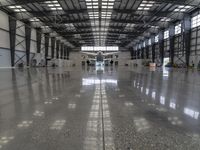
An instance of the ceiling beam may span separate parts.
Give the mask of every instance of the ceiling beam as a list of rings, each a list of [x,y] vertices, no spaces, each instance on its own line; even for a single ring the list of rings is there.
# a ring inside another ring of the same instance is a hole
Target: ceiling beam
[[[181,12],[167,11],[160,11],[160,12],[155,14],[155,11],[135,11],[131,9],[114,9],[114,12],[124,14],[131,15],[132,17],[135,16],[139,17],[144,16],[150,16],[163,17],[167,17],[175,19],[177,19],[177,17],[175,16],[180,15],[185,13]],[[173,13],[173,15],[169,16],[167,16],[171,13]]]
[[[53,24],[57,25],[56,24],[60,25],[70,23],[90,23],[91,20],[89,19],[83,19],[79,20],[81,19],[77,19],[75,20],[64,20],[60,21],[62,20],[49,21],[41,20],[43,22],[49,24]],[[112,22],[115,23],[122,23],[126,24],[129,23],[133,24],[137,24],[142,25],[147,23],[143,20],[131,19],[111,19],[111,24]],[[153,23],[154,22],[149,23],[153,25],[155,24],[159,22],[160,21],[156,21]]]
[[[30,13],[35,17],[41,18],[44,17],[51,17],[59,15],[60,17],[67,17],[65,16],[69,17],[67,16],[75,14],[87,13],[87,10],[85,9],[82,9],[78,10],[64,10],[64,11],[59,13],[59,14],[57,12],[47,11],[42,11],[42,13],[39,11],[27,11]]]

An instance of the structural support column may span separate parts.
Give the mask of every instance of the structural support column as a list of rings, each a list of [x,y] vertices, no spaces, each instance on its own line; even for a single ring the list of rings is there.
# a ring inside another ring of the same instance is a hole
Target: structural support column
[[[59,52],[60,44],[60,40],[57,40],[56,43],[56,58],[59,59]]]
[[[134,59],[137,59],[137,50],[135,48],[134,53]]]
[[[169,55],[171,64],[174,64],[174,51],[175,37],[175,26],[174,25],[170,25],[169,30],[169,49],[170,47]]]
[[[26,54],[27,66],[31,65],[30,64],[30,52],[31,38],[31,30],[30,23],[29,21],[26,25],[25,23],[25,34],[26,48]]]
[[[51,37],[51,58],[53,59],[54,58],[55,46],[55,37]]]
[[[10,43],[10,47],[11,61],[11,66],[14,67],[15,63],[15,51],[16,37],[16,21],[13,17],[9,16],[9,29]]]
[[[162,65],[163,65],[164,59],[164,31],[161,30],[159,33],[159,46],[160,60]]]
[[[155,36],[153,36],[151,37],[152,51],[152,62],[155,63]]]
[[[45,33],[45,54],[46,66],[47,64],[48,59],[49,45],[49,33]]]
[[[69,60],[70,50],[67,46],[67,60]]]
[[[183,23],[182,28],[183,26],[183,34],[184,34],[183,38],[184,36],[183,40],[185,51],[185,59],[187,67],[189,67],[190,56],[190,52],[191,46],[190,48],[191,43],[190,39],[191,41],[191,17],[188,15],[184,17]]]
[[[67,47],[68,46],[64,45],[64,59],[67,59]]]
[[[141,41],[141,59],[144,59],[144,48],[145,50],[144,46],[144,42],[142,41]]]
[[[42,36],[42,32],[41,28],[37,28],[39,29],[36,29],[36,35],[37,49],[37,53],[41,53],[41,42]]]
[[[145,44],[146,48],[145,46],[146,55],[146,59],[149,59],[149,46],[148,39],[145,39]]]
[[[137,59],[138,59],[142,58],[140,56],[140,48],[138,43],[137,46]]]
[[[61,43],[60,55],[60,59],[63,59],[64,46],[64,43]]]
[[[131,60],[133,60],[134,56],[134,52],[132,47],[130,48],[129,49],[131,57]]]

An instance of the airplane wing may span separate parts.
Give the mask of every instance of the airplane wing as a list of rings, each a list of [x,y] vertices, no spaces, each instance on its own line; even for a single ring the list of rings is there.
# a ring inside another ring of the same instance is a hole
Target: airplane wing
[[[118,54],[118,52],[113,52],[111,53],[107,53],[101,54],[104,56],[106,56]]]
[[[84,54],[92,56],[97,56],[97,53],[84,52],[81,53]]]
[[[94,60],[92,61],[96,61],[96,59],[89,59],[90,61]]]

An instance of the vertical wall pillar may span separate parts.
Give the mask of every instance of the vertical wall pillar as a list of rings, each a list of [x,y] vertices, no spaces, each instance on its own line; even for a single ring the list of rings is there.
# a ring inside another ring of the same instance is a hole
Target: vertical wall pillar
[[[55,37],[51,37],[51,58],[53,59],[54,58],[55,46]]]
[[[57,40],[56,43],[56,58],[59,59],[59,52],[60,44],[60,40]]]
[[[64,59],[67,59],[67,47],[68,46],[64,45]]]
[[[30,64],[30,53],[31,39],[31,30],[30,23],[29,21],[26,25],[25,23],[25,34],[26,48],[26,54],[27,66],[31,65]]]
[[[129,49],[131,57],[131,60],[133,60],[134,56],[134,52],[132,47],[130,48]]]
[[[61,43],[60,54],[60,59],[63,59],[64,46],[64,43]]]
[[[175,26],[174,25],[170,25],[169,30],[169,49],[170,47],[169,55],[171,64],[174,64],[174,52],[175,38]]]
[[[16,37],[16,21],[13,17],[9,16],[9,29],[10,43],[10,48],[11,62],[11,66],[14,67],[15,63],[15,51]]]
[[[141,41],[141,59],[144,59],[144,43],[145,42]]]
[[[135,48],[134,53],[134,59],[137,59],[137,50]]]
[[[161,30],[159,33],[159,47],[160,59],[162,66],[164,62],[164,31]]]
[[[134,53],[135,59],[137,59],[137,52],[138,48],[137,43],[135,44]]]
[[[183,40],[185,51],[185,59],[187,67],[189,67],[190,56],[190,52],[191,46],[190,48],[191,43],[190,39],[191,41],[191,17],[188,15],[186,15],[183,20],[183,26],[182,24],[183,30],[183,32],[184,36],[182,37],[184,37]]]
[[[137,46],[137,59],[140,59],[140,48],[138,43]]]
[[[46,64],[47,66],[47,60],[48,62],[47,58],[48,59],[49,45],[49,33],[45,33],[45,56]]]
[[[37,53],[41,53],[41,42],[42,36],[42,32],[41,28],[37,28],[39,29],[36,29],[36,35],[37,49]]]
[[[146,45],[145,49],[146,55],[146,59],[149,59],[149,46],[148,39],[145,39],[145,47]]]
[[[155,63],[155,36],[153,36],[151,37],[152,49],[152,62]]]
[[[67,46],[67,60],[69,60],[70,50]]]

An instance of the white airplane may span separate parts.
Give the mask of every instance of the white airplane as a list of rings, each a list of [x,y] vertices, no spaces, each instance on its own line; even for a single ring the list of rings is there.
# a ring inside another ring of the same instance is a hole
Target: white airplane
[[[89,60],[93,60],[96,61],[99,57],[100,58],[105,61],[106,60],[112,60],[110,59],[106,59],[105,57],[113,55],[118,54],[118,52],[114,52],[104,53],[101,51],[100,51],[96,53],[88,52],[83,52],[81,53],[89,56],[95,56],[95,58],[98,58],[96,59],[89,58],[91,59]]]

